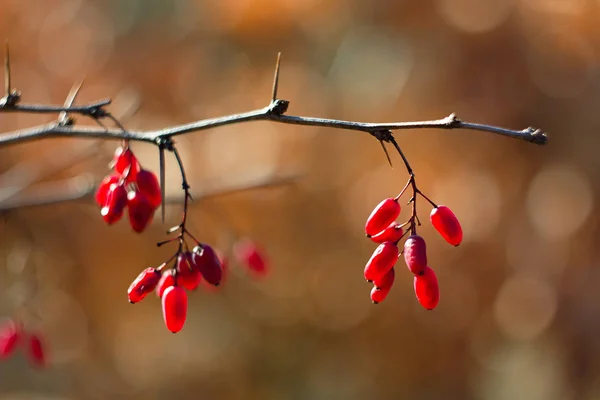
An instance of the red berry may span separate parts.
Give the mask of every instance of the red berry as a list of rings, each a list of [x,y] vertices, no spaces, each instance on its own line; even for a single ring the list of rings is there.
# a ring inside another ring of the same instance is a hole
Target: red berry
[[[0,359],[10,357],[8,356],[12,355],[18,344],[21,338],[21,329],[19,325],[13,321],[9,320],[4,323],[0,328]]]
[[[397,199],[391,198],[387,198],[377,205],[369,216],[365,225],[365,231],[368,237],[374,236],[387,228],[390,224],[396,220],[400,213],[401,207]]]
[[[379,289],[387,289],[391,288],[394,283],[395,279],[395,268],[391,268],[385,275],[380,278],[373,281],[374,286]]]
[[[129,302],[133,304],[138,302],[142,300],[146,295],[154,290],[159,282],[161,278],[161,273],[154,268],[150,267],[141,272],[135,280],[131,284],[128,289],[128,294]]]
[[[156,293],[160,299],[161,298],[162,298],[164,292],[167,288],[175,285],[175,278],[174,273],[176,272],[172,269],[170,269],[163,273],[156,287]]]
[[[188,299],[186,291],[181,286],[169,286],[164,292],[162,298],[162,308],[164,321],[166,326],[171,332],[176,333],[182,329],[185,323],[187,315]]]
[[[123,214],[124,209],[127,204],[127,193],[124,185],[111,185],[107,195],[106,200],[101,209],[101,214],[105,222],[109,225],[111,225],[120,220]]]
[[[44,367],[46,364],[46,357],[43,344],[39,336],[37,335],[30,335],[29,339],[28,348],[28,354],[30,362],[34,365],[40,367]]]
[[[252,271],[260,275],[266,275],[269,267],[264,255],[254,242],[248,239],[244,239],[236,243],[234,247],[234,255],[238,261]]]
[[[386,288],[378,288],[374,286],[371,291],[370,296],[373,303],[373,304],[377,304],[380,303],[385,300],[391,289],[391,286]]]
[[[392,242],[396,242],[400,240],[404,233],[404,232],[400,224],[396,224],[396,222],[392,222],[389,226],[379,233],[375,235],[370,237],[371,240],[377,243],[382,243],[388,241]]]
[[[187,252],[179,255],[177,261],[177,283],[183,287],[188,290],[196,290],[201,280],[200,272],[196,268],[192,268],[190,261],[192,257],[192,252]]]
[[[454,246],[458,246],[462,242],[463,234],[461,226],[456,216],[447,206],[440,205],[433,209],[430,215],[430,220],[433,226],[448,243]]]
[[[101,207],[106,203],[107,197],[110,189],[113,184],[117,185],[121,177],[117,175],[107,175],[102,181],[98,187],[95,196],[96,203]]]
[[[438,304],[440,296],[438,281],[433,269],[427,266],[422,272],[414,277],[414,288],[416,296],[420,304],[427,310],[433,310]]]
[[[115,152],[113,159],[114,168],[118,173],[122,175],[128,171],[127,179],[128,183],[134,181],[138,172],[140,168],[139,162],[129,147],[125,149],[122,147],[118,147]]]
[[[412,235],[404,242],[404,258],[407,266],[410,271],[414,274],[418,274],[422,272],[427,266],[426,244],[424,240],[421,236],[416,235]]]
[[[131,226],[134,231],[138,233],[142,233],[152,220],[156,208],[152,205],[147,196],[140,192],[136,191],[130,191],[127,195],[127,201],[129,220]]]
[[[205,279],[200,281],[203,288],[209,291],[217,291],[222,286],[226,279],[228,274],[228,268],[229,262],[228,258],[219,252],[215,250],[215,252],[220,263],[222,271],[222,277],[219,286],[215,286],[209,283]]]
[[[197,269],[205,280],[212,285],[217,286],[220,284],[223,276],[223,272],[221,264],[213,248],[206,244],[194,246],[192,258],[192,267]]]
[[[154,173],[150,171],[145,169],[141,169],[136,176],[135,181],[140,192],[146,195],[151,204],[156,208],[160,206],[162,202],[162,197],[160,185],[157,177]]]
[[[378,246],[367,263],[364,270],[364,276],[367,281],[374,281],[381,278],[391,269],[392,269],[398,258],[398,248],[393,242],[384,242]]]

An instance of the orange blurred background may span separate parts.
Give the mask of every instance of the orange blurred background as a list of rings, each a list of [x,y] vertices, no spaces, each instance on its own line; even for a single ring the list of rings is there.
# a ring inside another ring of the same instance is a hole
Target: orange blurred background
[[[51,365],[43,371],[30,367],[22,353],[0,363],[0,399],[455,399],[600,400],[600,258],[598,209],[600,150],[598,101],[600,97],[600,0],[438,0],[432,1],[338,0],[127,0],[0,0],[0,38],[10,41],[14,87],[22,90],[24,102],[62,104],[73,83],[87,77],[76,104],[112,97],[111,109],[129,129],[153,129],[267,106],[277,52],[283,52],[279,97],[291,101],[288,114],[376,122],[443,118],[453,111],[463,120],[520,129],[533,125],[549,132],[549,144],[544,147],[480,132],[435,130],[400,131],[395,135],[414,168],[420,189],[438,203],[450,206],[461,220],[466,239],[458,249],[447,245],[427,223],[429,209],[421,202],[422,235],[428,241],[428,257],[440,280],[441,302],[434,312],[425,311],[415,300],[410,272],[399,263],[395,285],[386,301],[372,306],[362,270],[376,245],[364,238],[364,221],[379,200],[397,194],[408,178],[398,155],[393,155],[394,169],[389,168],[378,142],[365,133],[260,122],[234,125],[177,137],[193,191],[200,199],[191,205],[190,230],[199,238],[227,252],[237,237],[249,236],[266,249],[272,264],[272,274],[258,281],[237,265],[220,291],[193,293],[186,327],[175,336],[164,327],[159,300],[153,295],[132,307],[125,298],[128,285],[143,268],[157,265],[172,255],[173,247],[156,247],[166,228],[179,223],[182,206],[169,204],[164,226],[158,217],[144,234],[135,235],[125,221],[107,228],[92,199],[3,211],[0,221],[0,316],[9,317],[28,298],[27,325],[45,335]],[[68,187],[102,179],[118,141],[54,139],[0,148],[0,207],[40,185],[50,189],[70,178]],[[4,132],[52,121],[56,116],[0,113],[0,131]],[[202,195],[276,180],[297,173],[293,183],[202,198]],[[153,145],[132,144],[143,165],[157,172],[159,158]],[[181,188],[175,161],[167,158],[167,194],[175,197]]]

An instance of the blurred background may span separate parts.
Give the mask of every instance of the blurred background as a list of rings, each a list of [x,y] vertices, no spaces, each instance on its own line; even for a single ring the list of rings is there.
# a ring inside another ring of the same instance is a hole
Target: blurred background
[[[378,201],[397,194],[408,178],[397,154],[390,169],[378,142],[365,133],[259,122],[229,126],[176,138],[197,200],[190,208],[190,228],[195,236],[228,254],[237,237],[250,237],[263,247],[271,262],[270,274],[258,280],[234,262],[224,285],[217,291],[200,290],[191,296],[187,326],[175,336],[164,327],[159,300],[153,294],[137,305],[127,303],[126,288],[143,268],[160,265],[176,248],[155,246],[181,217],[181,203],[169,203],[164,226],[158,213],[151,228],[136,236],[125,221],[106,227],[92,198],[34,207],[14,207],[38,197],[42,201],[101,180],[118,142],[54,138],[0,149],[0,317],[18,317],[45,339],[49,364],[44,370],[30,367],[23,350],[0,363],[0,399],[457,399],[600,400],[600,244],[599,239],[600,105],[600,0],[283,0],[275,2],[263,0],[0,0],[0,38],[10,41],[14,87],[23,91],[23,102],[62,104],[74,82],[86,77],[77,104],[113,97],[111,109],[129,129],[153,129],[267,106],[277,52],[283,52],[279,97],[291,101],[288,114],[372,122],[404,121],[442,118],[454,111],[463,120],[520,129],[533,125],[550,133],[546,147],[480,132],[434,130],[400,131],[395,135],[414,168],[420,189],[438,203],[452,207],[462,223],[466,239],[458,249],[446,244],[428,224],[429,207],[420,202],[421,234],[427,240],[429,262],[438,274],[442,300],[436,310],[428,313],[415,300],[411,273],[399,262],[395,285],[384,303],[372,305],[362,271],[376,245],[364,237],[364,221]],[[5,132],[54,120],[54,115],[0,114],[0,131]],[[132,147],[145,167],[158,171],[158,156],[155,147],[136,143]],[[176,198],[180,191],[179,173],[170,154],[167,165],[167,195]],[[409,218],[409,207],[404,207],[400,220]],[[78,124],[95,124],[79,117]]]

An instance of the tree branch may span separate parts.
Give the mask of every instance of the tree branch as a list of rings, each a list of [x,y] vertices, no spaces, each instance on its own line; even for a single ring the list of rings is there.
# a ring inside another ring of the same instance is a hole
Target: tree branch
[[[379,131],[434,128],[443,129],[460,129],[487,132],[518,139],[540,145],[548,143],[546,133],[532,127],[521,130],[515,130],[488,125],[461,121],[453,114],[441,119],[425,121],[381,123],[370,123],[300,116],[285,115],[280,112],[280,108],[287,108],[288,101],[282,100],[276,100],[267,107],[239,114],[234,114],[221,117],[200,120],[187,124],[170,127],[159,130],[140,131],[115,129],[106,129],[90,126],[62,126],[57,123],[53,123],[11,132],[0,135],[0,146],[12,145],[34,140],[55,137],[99,138],[110,139],[122,139],[126,140],[148,142],[157,144],[160,139],[168,138],[178,135],[229,125],[252,121],[269,121],[287,124],[333,128],[366,132],[373,134]],[[92,110],[104,102],[97,102],[88,106],[70,107],[55,106],[31,105],[15,107],[0,107],[0,112],[10,111],[45,112],[61,112],[78,113],[89,116]]]

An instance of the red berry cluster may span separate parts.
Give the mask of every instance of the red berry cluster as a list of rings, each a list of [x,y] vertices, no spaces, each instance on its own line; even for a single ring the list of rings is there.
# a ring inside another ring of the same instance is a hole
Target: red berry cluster
[[[148,268],[141,272],[128,288],[129,303],[137,303],[153,290],[161,300],[163,317],[166,326],[171,332],[176,333],[182,329],[187,318],[188,298],[187,291],[195,291],[203,281],[209,287],[217,287],[222,283],[228,264],[227,259],[219,256],[217,252],[208,244],[198,243],[192,250],[178,252],[172,268],[167,269],[167,262],[156,268]],[[266,259],[252,242],[246,240],[235,245],[235,254],[238,261],[252,271],[263,275],[267,269]]]
[[[46,367],[46,356],[44,346],[39,335],[31,332],[26,332],[22,324],[11,319],[0,325],[0,359],[6,359],[12,355],[19,346],[25,346],[28,358],[31,364],[37,367]]]
[[[105,177],[99,186],[95,198],[97,203],[101,208],[101,214],[105,222],[110,226],[122,218],[125,209],[127,207],[130,225],[134,231],[140,233],[150,224],[156,210],[162,204],[162,198],[160,185],[156,176],[153,172],[143,169],[128,145],[117,148],[112,163],[113,173]]]
[[[171,332],[176,333],[182,329],[187,318],[188,300],[188,292],[196,290],[202,283],[205,288],[217,288],[222,282],[226,271],[227,259],[221,256],[209,245],[198,241],[188,230],[186,226],[188,202],[191,197],[182,162],[174,143],[170,141],[160,145],[175,154],[182,176],[182,185],[184,192],[184,208],[182,222],[168,230],[169,234],[179,232],[176,236],[158,243],[158,247],[171,242],[179,242],[178,251],[168,260],[156,268],[150,267],[142,271],[130,285],[127,292],[130,304],[137,303],[154,291],[161,300],[164,323]],[[96,201],[101,207],[101,215],[110,226],[122,217],[125,207],[128,208],[130,224],[135,232],[142,232],[151,221],[156,210],[163,202],[160,184],[155,174],[142,168],[126,141],[115,153],[112,163],[113,173],[104,178],[96,193]],[[260,277],[268,271],[266,258],[252,241],[245,239],[234,245],[234,254],[238,262]],[[192,249],[187,243],[191,239],[195,245]]]
[[[428,266],[425,240],[416,234],[416,227],[419,222],[416,212],[416,194],[421,195],[434,206],[430,216],[430,221],[434,227],[448,243],[458,247],[462,240],[462,229],[458,220],[452,211],[446,206],[435,204],[419,191],[414,184],[414,175],[410,179],[400,194],[394,198],[388,198],[379,203],[368,218],[365,227],[366,234],[373,242],[380,243],[365,266],[364,276],[367,281],[375,284],[370,294],[372,302],[376,304],[385,300],[393,285],[395,278],[395,271],[394,267],[398,259],[402,254],[408,268],[414,275],[414,290],[418,301],[426,309],[433,310],[439,302],[439,290],[438,281],[433,269]],[[407,188],[412,183],[414,192],[409,204],[413,202],[413,213],[411,218],[403,224],[398,224],[396,220],[400,214],[401,210],[399,199]],[[404,244],[402,252],[398,250],[398,244],[407,233],[411,233]],[[404,232],[406,226],[410,227]]]

